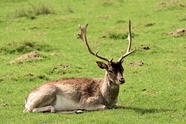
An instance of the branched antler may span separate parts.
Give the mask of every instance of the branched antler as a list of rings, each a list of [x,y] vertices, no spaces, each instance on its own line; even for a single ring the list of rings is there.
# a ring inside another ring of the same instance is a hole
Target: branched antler
[[[79,25],[79,28],[81,32],[82,33],[77,35],[80,37],[87,48],[89,52],[90,53],[95,56],[99,58],[108,62],[111,62],[112,60],[112,59],[110,60],[104,57],[98,55],[98,52],[100,51],[98,51],[95,53],[91,50],[87,41],[86,35],[86,31],[88,26],[88,24],[87,24],[84,26]],[[126,53],[118,59],[119,60],[117,61],[122,63],[125,57],[126,57],[135,51],[135,49],[132,51],[130,51],[132,43],[132,39],[131,26],[131,22],[129,19],[129,32],[127,40],[129,41],[128,47]]]
[[[131,26],[131,22],[129,19],[129,32],[127,40],[129,41],[128,47],[126,53],[118,59],[119,60],[117,61],[122,63],[125,57],[126,57],[135,51],[135,48],[134,50],[130,52],[131,47],[132,43],[132,39]]]
[[[77,35],[80,37],[87,48],[89,52],[90,53],[95,56],[99,58],[108,62],[109,62],[109,59],[108,59],[104,57],[99,56],[98,53],[100,51],[98,51],[95,53],[91,50],[87,41],[86,34],[86,30],[88,26],[88,24],[87,24],[84,26],[79,25],[79,28],[81,32],[82,33]]]

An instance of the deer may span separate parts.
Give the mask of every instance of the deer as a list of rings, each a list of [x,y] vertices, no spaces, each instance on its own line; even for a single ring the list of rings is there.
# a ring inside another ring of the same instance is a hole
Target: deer
[[[120,85],[126,83],[123,75],[124,69],[122,65],[124,58],[133,53],[135,50],[130,51],[132,43],[131,25],[131,21],[129,19],[129,26],[128,41],[129,41],[127,50],[125,54],[120,57],[117,61],[113,61],[113,59],[109,60],[108,58],[98,55],[98,52],[93,52],[89,46],[86,36],[86,32],[88,25],[83,26],[79,25],[80,33],[78,35],[85,45],[89,53],[98,58],[107,62],[96,61],[98,67],[105,70],[105,74],[104,78],[62,78],[57,80],[46,82],[40,86],[31,91],[28,95],[25,100],[25,108],[23,112],[39,112],[62,113],[81,113],[85,111],[89,111],[102,110],[109,109],[117,107],[116,102],[117,104],[118,98]]]

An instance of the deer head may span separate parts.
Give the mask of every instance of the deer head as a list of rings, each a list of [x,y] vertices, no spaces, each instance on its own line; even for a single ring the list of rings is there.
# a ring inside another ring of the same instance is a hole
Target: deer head
[[[95,53],[91,50],[87,41],[86,34],[86,32],[88,25],[87,23],[85,26],[80,26],[79,24],[79,29],[81,30],[81,34],[78,34],[79,36],[80,37],[87,48],[90,54],[92,54],[94,56],[107,62],[107,63],[102,62],[98,61],[96,62],[98,66],[102,69],[105,69],[106,71],[106,77],[105,79],[109,81],[107,82],[111,82],[118,85],[125,83],[125,78],[124,80],[123,73],[124,69],[122,65],[123,62],[125,57],[126,57],[135,51],[135,49],[132,51],[130,51],[132,42],[131,29],[131,22],[129,19],[129,31],[128,38],[127,38],[129,42],[128,47],[126,53],[119,58],[118,61],[113,61],[113,59],[110,60],[106,58],[99,55],[98,54],[99,51],[98,51]]]

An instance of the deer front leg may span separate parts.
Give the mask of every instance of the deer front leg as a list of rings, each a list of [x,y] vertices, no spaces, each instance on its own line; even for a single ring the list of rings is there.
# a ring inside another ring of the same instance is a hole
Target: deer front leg
[[[94,105],[89,107],[85,110],[90,111],[103,110],[107,109],[108,108],[104,105],[100,104],[96,104]]]
[[[109,108],[109,109],[116,108],[117,108],[116,102],[117,103],[118,102],[118,98],[116,98],[114,102]]]
[[[96,109],[94,110],[104,110],[108,108],[104,105],[100,104],[97,105],[96,104],[94,108]]]
[[[68,110],[64,111],[58,111],[55,113],[66,114],[72,114],[77,113],[75,114],[80,114],[84,112],[84,110]]]
[[[80,108],[90,111],[93,110],[104,110],[108,108],[103,104],[102,103],[97,97],[89,97],[88,99],[84,101]]]

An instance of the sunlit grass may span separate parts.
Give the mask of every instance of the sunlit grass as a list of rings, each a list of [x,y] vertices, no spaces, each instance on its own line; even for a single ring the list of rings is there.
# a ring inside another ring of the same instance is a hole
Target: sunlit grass
[[[186,66],[185,52],[186,48],[185,35],[173,35],[169,33],[181,28],[186,28],[186,17],[185,13],[186,9],[185,2],[182,0],[173,2],[166,0],[164,4],[160,4],[161,1],[157,0],[148,1],[148,0],[127,1],[123,0],[112,1],[71,1],[63,1],[56,0],[52,1],[37,1],[9,0],[0,2],[0,59],[1,63],[0,80],[0,112],[0,123],[70,123],[123,123],[132,124],[136,123],[165,124],[183,124],[186,120],[186,103],[185,98],[186,90],[186,78],[185,74]],[[104,77],[104,70],[100,70],[94,62],[98,59],[89,54],[81,40],[76,38],[79,31],[78,24],[84,25],[88,22],[87,36],[89,44],[94,51],[100,50],[99,54],[111,59],[117,60],[125,52],[128,43],[126,39],[127,35],[129,18],[132,22],[132,30],[133,40],[132,49],[136,47],[136,52],[125,59],[123,64],[125,68],[124,75],[127,83],[121,86],[118,101],[118,109],[89,112],[78,115],[74,114],[44,114],[40,113],[34,114],[26,114],[22,112],[24,108],[24,100],[30,91],[40,85],[44,82],[65,77]],[[41,55],[41,59],[29,59],[23,62],[19,62],[12,64],[9,62],[33,51],[38,51]],[[140,67],[130,62],[144,62]]]

